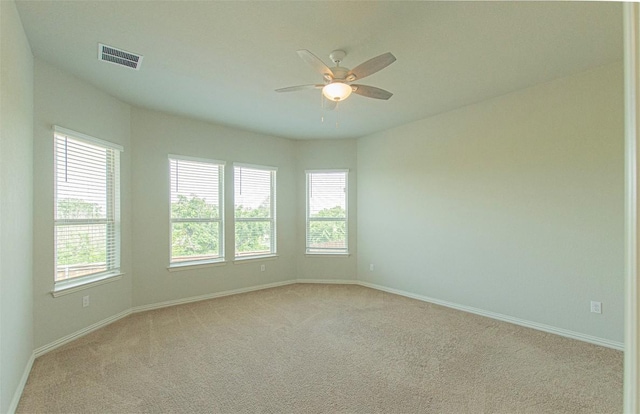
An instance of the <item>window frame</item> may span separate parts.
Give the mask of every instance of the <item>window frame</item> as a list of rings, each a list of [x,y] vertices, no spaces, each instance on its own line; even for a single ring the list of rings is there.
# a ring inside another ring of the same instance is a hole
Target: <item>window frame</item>
[[[305,170],[305,185],[306,189],[305,198],[306,205],[305,212],[305,254],[309,256],[350,256],[349,247],[349,169],[315,169],[313,170]],[[310,197],[311,183],[310,179],[313,174],[330,174],[333,173],[344,173],[345,177],[345,186],[344,190],[345,196],[345,215],[344,219],[340,218],[330,218],[330,220],[310,217]],[[325,252],[319,251],[313,251],[319,248],[309,248],[309,240],[310,224],[314,221],[318,222],[323,221],[345,221],[345,247],[343,251],[336,249],[329,249]]]
[[[212,265],[224,264],[225,260],[225,180],[225,161],[173,154],[168,154],[169,180],[169,264],[168,268],[170,271],[185,268],[191,268]],[[171,162],[175,161],[202,163],[218,166],[218,207],[219,211],[218,218],[176,219],[172,218],[172,201],[173,195],[171,171]],[[173,223],[189,223],[191,222],[198,223],[213,223],[217,222],[219,226],[219,251],[218,257],[192,260],[173,261]]]
[[[85,285],[103,283],[107,279],[115,279],[122,276],[121,267],[121,228],[120,153],[124,151],[123,146],[69,129],[53,125],[53,160],[54,164],[53,195],[53,242],[54,258],[53,262],[54,272],[54,288],[52,294],[56,297],[85,287]],[[106,218],[94,219],[57,219],[58,199],[58,146],[57,142],[62,136],[82,143],[99,147],[107,151],[111,151],[111,161],[105,159],[105,169],[108,169],[105,199],[106,199]],[[105,241],[112,240],[114,248],[111,252],[107,247],[105,260],[106,270],[67,279],[57,280],[58,262],[57,230],[59,226],[85,226],[94,224],[106,224]]]
[[[233,233],[234,237],[234,261],[239,261],[264,258],[277,257],[277,167],[243,163],[233,162],[233,219],[234,229]],[[243,168],[270,172],[270,218],[240,218],[236,217],[236,202],[235,198],[236,184],[236,168]],[[236,222],[270,222],[271,226],[270,245],[270,253],[250,254],[238,255],[236,240]]]

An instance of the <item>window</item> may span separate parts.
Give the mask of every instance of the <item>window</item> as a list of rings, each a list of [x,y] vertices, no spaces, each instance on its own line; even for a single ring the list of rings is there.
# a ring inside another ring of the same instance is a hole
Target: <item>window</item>
[[[224,163],[219,161],[205,160],[174,155],[169,155],[170,166],[171,230],[171,252],[170,265],[174,266],[214,262],[224,260],[223,225],[223,187]]]
[[[55,280],[56,288],[65,288],[120,274],[120,199],[119,158],[122,147],[102,140],[56,126],[54,130],[54,196]]]
[[[306,252],[313,254],[348,254],[347,197],[348,170],[322,170],[320,171],[306,171],[307,185],[306,236]]]
[[[272,255],[276,253],[276,229],[275,222],[276,200],[275,192],[276,180],[276,169],[272,167],[253,166],[238,164],[234,164],[234,206],[235,228],[235,258],[245,258],[259,256]]]

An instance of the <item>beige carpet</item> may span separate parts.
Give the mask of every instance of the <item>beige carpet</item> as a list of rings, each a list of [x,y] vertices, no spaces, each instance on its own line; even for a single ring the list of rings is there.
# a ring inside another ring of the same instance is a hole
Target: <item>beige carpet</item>
[[[622,411],[622,356],[620,352],[358,286],[298,284],[136,314],[119,321],[41,357],[36,360],[18,408],[17,413],[108,413],[466,413],[617,413]]]

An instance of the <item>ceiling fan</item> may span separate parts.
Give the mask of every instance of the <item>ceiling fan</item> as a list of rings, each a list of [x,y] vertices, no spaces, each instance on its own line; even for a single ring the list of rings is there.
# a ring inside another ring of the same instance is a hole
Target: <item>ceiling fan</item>
[[[342,50],[335,50],[330,53],[330,59],[336,64],[331,69],[318,57],[306,49],[296,51],[299,56],[323,76],[324,84],[309,84],[276,89],[276,92],[290,92],[311,89],[322,89],[322,94],[329,102],[328,109],[333,109],[337,103],[346,99],[352,92],[362,96],[377,99],[388,100],[393,94],[385,90],[371,86],[352,83],[375,73],[385,68],[396,60],[395,56],[389,52],[373,58],[351,69],[339,65],[347,54]]]

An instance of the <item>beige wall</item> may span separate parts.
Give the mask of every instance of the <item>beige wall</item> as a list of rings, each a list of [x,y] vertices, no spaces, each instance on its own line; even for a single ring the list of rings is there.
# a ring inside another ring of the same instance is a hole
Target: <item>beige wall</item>
[[[34,292],[35,344],[37,348],[130,308],[132,292],[131,226],[131,183],[130,106],[41,60],[35,59],[34,175],[34,248],[36,253],[34,259]],[[54,273],[53,182],[53,125],[57,125],[121,145],[125,148],[121,156],[121,249],[122,253],[121,268],[125,275],[122,279],[55,298],[51,294],[54,284]],[[91,306],[82,308],[82,298],[89,294]]]
[[[1,1],[0,6],[0,177],[0,412],[7,413],[14,401],[20,382],[31,355],[33,347],[32,253],[32,233],[33,217],[32,213],[33,193],[32,151],[33,145],[33,56],[13,1]]]
[[[621,65],[611,65],[514,93],[357,140],[294,141],[234,129],[144,109],[133,108],[45,62],[35,60],[34,176],[34,287],[35,349],[129,308],[295,279],[356,279],[616,341],[622,341],[623,154]],[[122,160],[123,279],[53,299],[53,163],[51,126],[55,124],[124,145]],[[169,272],[169,220],[168,153],[226,161],[226,223],[232,223],[233,161],[278,167],[278,259],[232,262],[233,227],[226,226],[227,264]],[[305,220],[305,169],[349,168],[350,257],[311,258],[304,254]],[[589,300],[603,301],[603,315],[588,313]],[[91,295],[91,307],[82,309],[81,297]]]
[[[134,306],[151,304],[283,281],[295,278],[294,252],[296,248],[296,218],[295,143],[291,140],[252,133],[144,109],[133,109],[132,117],[133,167],[133,194],[134,216],[133,224],[134,288]],[[174,154],[225,161],[226,227],[226,264],[169,272],[170,233],[169,180],[168,154]],[[233,261],[233,215],[233,162],[245,163],[277,167],[277,259],[256,260],[237,262]],[[265,272],[260,271],[260,265],[265,265]]]
[[[623,340],[623,102],[622,65],[614,64],[554,81],[356,140],[295,141],[243,131],[133,107],[33,56],[13,1],[1,1],[0,97],[0,412],[8,411],[33,350],[133,307],[295,279],[355,279],[618,342]],[[233,162],[278,166],[278,259],[232,262],[233,227],[226,226],[227,264],[169,273],[168,153],[226,160],[226,223],[232,223]],[[124,145],[121,163],[122,237],[122,279],[53,299],[53,124]],[[304,255],[305,219],[305,169],[349,168],[349,256],[316,258]],[[603,302],[602,315],[588,312],[591,299]],[[82,309],[81,297],[90,294],[91,306]]]
[[[619,342],[623,341],[623,198],[623,87],[622,64],[614,64],[527,89],[373,135],[358,141],[358,279],[373,283],[463,305]],[[590,300],[602,301],[603,314],[589,313]],[[369,263],[375,264],[373,272],[369,271]]]
[[[296,264],[296,279],[327,279],[350,280],[355,279],[357,267],[357,140],[349,140],[320,140],[298,141],[296,147],[296,166],[297,202],[296,211],[298,215],[297,226]],[[348,236],[349,256],[335,256],[305,255],[306,219],[306,193],[305,170],[313,170],[316,169],[349,169],[348,196]]]

